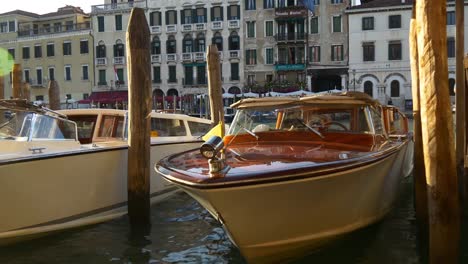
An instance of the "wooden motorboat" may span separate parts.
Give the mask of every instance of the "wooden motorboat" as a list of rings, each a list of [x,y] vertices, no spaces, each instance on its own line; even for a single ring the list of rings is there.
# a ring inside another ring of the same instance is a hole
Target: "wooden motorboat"
[[[365,94],[356,92],[319,95],[297,98],[272,98],[244,99],[231,106],[238,110],[228,132],[222,139],[214,135],[198,149],[172,155],[161,160],[155,168],[164,178],[180,187],[203,205],[224,227],[232,240],[249,263],[275,263],[302,256],[340,236],[371,224],[383,218],[391,209],[398,195],[400,182],[412,170],[412,135],[409,131],[406,117],[396,108],[383,106]]]
[[[0,245],[36,237],[66,229],[97,223],[119,217],[127,213],[127,113],[123,110],[101,109],[79,109],[54,111],[28,103],[23,100],[0,100],[0,210],[5,213],[0,222]],[[175,114],[153,113],[151,115],[151,160],[157,160],[167,155],[187,150],[200,145],[201,141],[200,137],[208,131],[211,126],[209,120]],[[151,169],[150,181],[151,202],[159,202],[179,190],[162,180],[160,176]]]

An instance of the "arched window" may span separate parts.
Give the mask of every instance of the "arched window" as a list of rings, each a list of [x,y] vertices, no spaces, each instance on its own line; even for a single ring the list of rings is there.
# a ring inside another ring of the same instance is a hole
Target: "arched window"
[[[168,96],[178,96],[178,91],[175,89],[169,89],[167,93]]]
[[[228,91],[228,93],[233,94],[240,94],[241,92],[240,88],[235,86],[231,87],[230,87]]]
[[[200,33],[197,37],[196,42],[196,46],[197,52],[205,52],[206,45],[205,40],[205,35],[202,33]]]
[[[391,93],[391,97],[400,97],[400,85],[399,81],[395,80],[393,80],[390,85]]]
[[[125,50],[124,45],[120,39],[118,40],[117,40],[115,45],[114,46],[114,57],[124,57],[125,55]]]
[[[155,36],[157,37],[154,37],[152,42],[151,45],[151,54],[156,55],[161,54],[161,43],[159,37]]]
[[[451,78],[449,80],[449,95],[451,96],[455,96],[455,81],[456,83],[455,79]]]
[[[193,41],[191,36],[190,35],[186,35],[183,40],[183,53],[189,53],[193,52]]]
[[[239,36],[236,31],[234,31],[230,34],[229,38],[229,42],[228,45],[229,46],[229,50],[240,50],[240,40]]]
[[[98,46],[96,48],[96,54],[97,52],[96,57],[99,58],[105,58],[106,56],[106,47],[103,41],[99,41]]]
[[[160,89],[155,89],[153,92],[153,97],[160,97],[164,96],[164,92]]]
[[[168,38],[166,45],[167,53],[168,54],[173,54],[177,52],[176,45],[176,41],[174,36],[172,35],[171,34]]]
[[[223,49],[223,40],[222,36],[220,32],[216,32],[214,35],[214,37],[212,39],[212,44],[216,44],[218,51],[222,51]]]
[[[372,97],[373,97],[373,83],[370,81],[366,81],[364,84],[364,92]]]

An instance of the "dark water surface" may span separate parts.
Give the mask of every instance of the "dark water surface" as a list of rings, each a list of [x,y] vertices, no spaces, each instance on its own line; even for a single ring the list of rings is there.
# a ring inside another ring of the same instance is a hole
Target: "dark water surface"
[[[196,202],[186,194],[180,193],[165,201],[152,207],[152,231],[146,236],[130,236],[128,217],[124,217],[105,223],[94,226],[66,232],[0,249],[0,263],[16,264],[35,263],[195,263],[246,263],[238,251],[231,243],[218,223]],[[407,179],[403,184],[403,189],[396,207],[382,222],[355,233],[321,250],[292,263],[426,263],[421,259],[418,248],[415,219],[412,197],[412,181]]]

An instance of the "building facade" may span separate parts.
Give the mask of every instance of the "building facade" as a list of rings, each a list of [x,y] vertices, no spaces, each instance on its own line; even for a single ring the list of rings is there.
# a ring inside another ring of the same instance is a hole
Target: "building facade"
[[[0,14],[0,47],[8,51],[12,60],[22,66],[22,82],[30,83],[31,101],[48,101],[48,80],[56,80],[60,88],[61,94],[61,101],[66,102],[87,98],[90,94],[94,85],[93,78],[93,43],[89,16],[83,12],[79,7],[65,6],[52,13],[40,15],[19,10]],[[4,77],[5,97],[9,98],[12,94],[11,75]]]

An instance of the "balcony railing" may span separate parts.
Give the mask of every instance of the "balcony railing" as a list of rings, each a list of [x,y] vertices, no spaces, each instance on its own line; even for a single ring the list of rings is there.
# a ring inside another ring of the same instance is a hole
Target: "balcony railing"
[[[192,24],[183,24],[182,27],[182,32],[191,32],[192,30]]]
[[[160,34],[161,32],[161,26],[151,26],[151,33],[154,34]]]
[[[99,66],[106,66],[107,64],[107,58],[96,58],[96,65]]]
[[[184,87],[201,86],[207,86],[207,79],[206,77],[203,79],[194,78],[192,79],[187,79],[183,78],[182,81],[182,83]]]
[[[228,20],[228,29],[236,29],[240,28],[240,20]]]
[[[143,8],[147,8],[146,0],[141,1],[126,2],[118,3],[113,3],[109,4],[97,5],[92,6],[91,13],[94,14],[105,13],[114,11],[119,10],[130,10],[134,7]]]
[[[166,33],[177,33],[177,25],[167,25],[166,28]]]
[[[306,34],[303,32],[293,32],[289,33],[280,33],[275,35],[275,37],[276,41],[281,42],[287,42],[291,41],[292,42],[301,41],[305,41],[306,37]]]
[[[113,63],[117,65],[121,65],[125,64],[125,57],[114,57],[113,59]]]
[[[193,57],[192,59],[192,53],[182,53],[182,61],[186,62],[188,61],[192,61]]]
[[[194,59],[197,61],[205,61],[206,59],[206,57],[205,52],[195,52],[194,55]]]
[[[211,29],[214,30],[219,30],[223,28],[223,21],[215,21],[211,23]]]
[[[195,25],[195,30],[198,31],[205,31],[206,29],[206,23],[198,23],[196,24]]]
[[[230,50],[229,53],[229,59],[239,59],[240,57],[240,51],[238,50]]]
[[[176,62],[177,60],[177,54],[167,54],[166,57],[166,61],[169,62]]]
[[[18,37],[27,37],[56,34],[67,32],[72,32],[84,30],[88,30],[92,29],[90,23],[82,23],[65,25],[54,25],[49,27],[45,27],[36,29],[20,29],[23,28],[25,23],[20,23],[19,25],[20,31],[18,31]],[[31,24],[27,22],[28,26]]]
[[[155,54],[151,55],[151,63],[161,63],[161,55],[159,54]]]

